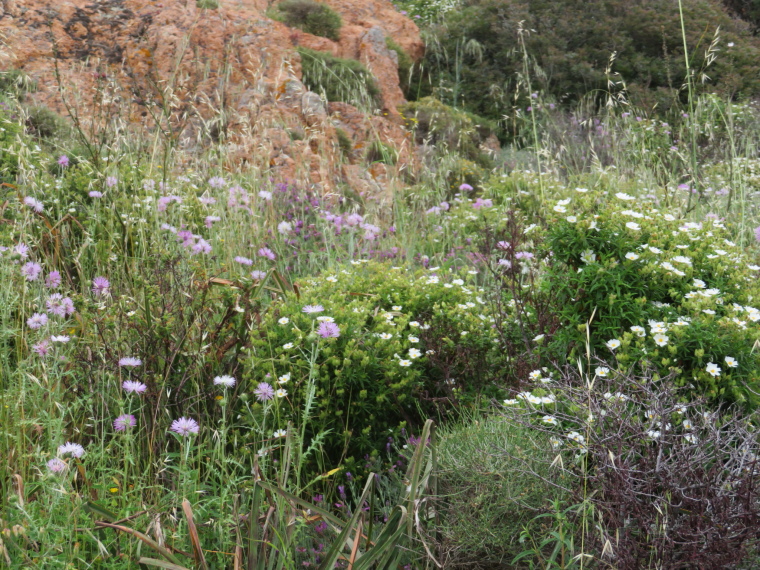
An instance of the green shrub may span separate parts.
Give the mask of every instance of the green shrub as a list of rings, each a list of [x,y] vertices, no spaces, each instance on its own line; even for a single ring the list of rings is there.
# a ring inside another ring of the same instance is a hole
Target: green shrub
[[[272,15],[290,27],[294,27],[313,35],[325,37],[335,41],[339,41],[342,22],[340,15],[325,4],[311,0],[285,0],[276,5]]]
[[[323,433],[322,446],[333,467],[346,457],[347,468],[356,474],[363,467],[353,464],[367,455],[374,457],[385,448],[389,437],[398,436],[401,427],[416,428],[431,414],[437,414],[438,402],[455,400],[465,405],[476,402],[486,383],[475,375],[478,370],[488,371],[487,360],[494,344],[488,312],[477,296],[475,287],[456,275],[409,270],[376,262],[358,263],[307,282],[300,292],[300,297],[290,298],[267,315],[251,338],[251,358],[260,364],[247,372],[245,391],[249,393],[264,381],[277,388],[279,380],[288,393],[286,399],[276,399],[278,423],[272,429],[283,428],[288,421],[297,422],[299,410],[303,409],[311,371],[316,388],[309,431],[312,437]],[[339,337],[323,338],[317,334],[321,319],[333,320],[339,331]],[[260,403],[251,406],[250,422],[264,413]],[[437,365],[451,360],[449,353],[465,357],[446,368]],[[312,314],[303,311],[309,305],[321,305],[325,311]],[[436,350],[433,356],[425,351]]]
[[[43,106],[34,106],[25,108],[26,114],[26,120],[25,124],[27,132],[33,136],[44,139],[52,139],[65,135],[69,129],[65,119],[47,107]]]
[[[353,104],[360,102],[378,107],[381,103],[381,94],[375,79],[365,66],[356,60],[344,59],[321,52],[301,47],[297,47],[297,52],[301,55],[302,81],[310,90],[323,95],[329,101],[338,101]]]
[[[760,382],[760,356],[752,347],[760,338],[760,311],[754,307],[760,298],[756,275],[760,267],[752,264],[741,247],[729,240],[729,233],[717,218],[700,223],[685,222],[621,192],[601,205],[594,197],[571,198],[575,204],[558,203],[556,209],[563,214],[551,222],[546,241],[552,255],[544,286],[552,292],[562,325],[551,343],[552,358],[576,357],[585,353],[586,323],[591,320],[589,335],[592,350],[606,358],[613,355],[622,369],[655,370],[661,377],[674,373],[677,386],[688,385],[714,402],[732,402],[751,407],[757,405]]]
[[[495,125],[490,121],[467,112],[452,108],[431,97],[427,97],[418,101],[407,103],[399,108],[408,129],[413,130],[417,144],[426,144],[438,147],[444,146],[451,151],[457,151],[470,160],[477,162],[486,167],[490,167],[490,158],[478,148],[485,140],[495,132]]]
[[[496,564],[506,565],[525,548],[519,541],[522,530],[540,531],[540,524],[532,522],[537,513],[547,508],[550,501],[561,498],[561,491],[538,477],[553,478],[550,467],[552,454],[548,435],[515,423],[507,418],[493,416],[463,424],[438,429],[438,486],[443,504],[438,531],[441,551],[446,553],[453,568],[479,563],[489,568]]]
[[[525,82],[525,60],[519,38],[521,25],[529,62],[532,90],[549,96],[552,101],[575,102],[590,92],[598,102],[603,102],[608,90],[607,67],[611,54],[617,54],[612,68],[630,89],[631,102],[638,106],[660,102],[659,110],[683,103],[688,92],[682,88],[685,70],[678,2],[659,0],[644,3],[619,0],[594,0],[579,3],[572,0],[470,0],[459,9],[446,12],[444,19],[430,29],[431,40],[421,67],[425,71],[419,86],[421,96],[435,94],[446,103],[464,108],[495,121],[501,120],[506,110],[515,107],[522,111],[535,104]],[[695,89],[699,92],[717,92],[723,95],[751,96],[760,92],[760,81],[752,69],[760,54],[760,40],[750,34],[745,24],[732,18],[719,3],[698,0],[683,3],[685,29],[691,67],[696,73]],[[710,45],[718,27],[720,39],[711,54]]]
[[[201,9],[219,9],[219,4],[218,0],[197,0],[196,3],[197,7]]]

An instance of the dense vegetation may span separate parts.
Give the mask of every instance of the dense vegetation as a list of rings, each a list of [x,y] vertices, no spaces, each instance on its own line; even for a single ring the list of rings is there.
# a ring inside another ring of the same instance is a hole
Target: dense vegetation
[[[217,137],[204,152],[178,150],[166,134],[125,133],[115,121],[92,133],[30,100],[31,85],[20,71],[0,76],[0,261],[0,565],[16,568],[233,568],[262,569],[329,568],[751,568],[756,566],[760,521],[758,416],[760,323],[760,109],[733,96],[752,92],[753,77],[736,77],[713,61],[721,95],[707,94],[697,80],[683,88],[677,41],[667,45],[673,59],[658,63],[653,38],[630,64],[635,81],[599,97],[596,65],[569,66],[569,48],[549,33],[576,24],[589,35],[574,53],[602,61],[613,40],[598,17],[581,24],[579,11],[547,28],[553,2],[530,3],[543,20],[527,35],[499,28],[495,2],[470,2],[459,11],[429,0],[411,5],[458,68],[437,67],[438,91],[398,109],[418,147],[414,165],[385,143],[364,148],[363,163],[380,162],[397,189],[391,202],[370,199],[341,182],[325,197],[306,184],[308,165],[299,165],[298,180],[281,181],[230,160],[230,146]],[[332,101],[372,96],[370,74],[359,64],[300,49],[305,83]],[[487,77],[486,61],[511,56],[520,81],[503,85],[513,104],[532,106],[504,120],[493,107],[472,105],[468,72]],[[620,42],[632,47],[635,26],[652,27],[650,9],[662,8],[660,29],[671,29],[677,4],[598,5],[620,28]],[[727,21],[716,3],[684,3],[688,44],[699,26]],[[687,110],[672,125],[653,112],[645,97],[659,93]],[[729,20],[725,32],[745,54],[752,53],[753,38]],[[345,161],[359,159],[345,132],[338,143]],[[454,35],[453,21],[484,36]],[[508,143],[498,149],[492,139],[500,127]],[[501,2],[516,18],[523,3]]]
[[[426,29],[427,51],[408,90],[408,97],[416,98],[432,94],[448,104],[461,107],[496,122],[531,105],[533,93],[540,92],[547,103],[569,104],[589,96],[598,103],[604,103],[610,94],[623,94],[635,106],[665,114],[670,110],[681,112],[690,94],[683,88],[686,71],[679,4],[670,0],[659,0],[642,3],[613,0],[595,0],[580,3],[569,0],[467,0],[460,8],[439,13],[426,12],[432,24]],[[731,16],[724,6],[709,0],[694,0],[683,3],[685,42],[690,62],[694,91],[716,93],[729,98],[754,96],[760,92],[760,84],[755,64],[760,53],[760,40],[753,35],[748,24]],[[429,3],[412,1],[400,3],[411,12],[424,12]]]

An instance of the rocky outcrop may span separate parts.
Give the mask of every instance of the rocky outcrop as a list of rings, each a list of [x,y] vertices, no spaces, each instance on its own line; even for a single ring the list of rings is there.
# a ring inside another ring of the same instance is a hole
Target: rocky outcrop
[[[400,164],[409,159],[407,136],[394,110],[403,100],[396,71],[396,54],[384,45],[387,35],[415,57],[421,56],[423,47],[416,24],[396,11],[388,0],[325,0],[344,20],[339,42],[308,35],[266,17],[268,0],[219,0],[219,9],[200,9],[194,0],[0,0],[0,69],[20,68],[37,82],[38,91],[30,96],[34,102],[71,114],[90,129],[102,129],[110,122],[171,137],[186,150],[200,150],[211,140],[225,140],[235,161],[252,165],[279,178],[308,180],[328,191],[347,178],[340,162],[335,130],[337,125],[354,138],[355,156],[376,138],[402,149]],[[366,116],[348,104],[327,105],[300,82],[300,60],[296,44],[362,61],[378,79],[383,109],[375,116]]]

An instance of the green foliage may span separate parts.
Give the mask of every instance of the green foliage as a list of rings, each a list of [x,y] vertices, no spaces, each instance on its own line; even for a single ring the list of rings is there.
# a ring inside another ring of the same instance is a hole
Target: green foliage
[[[339,58],[326,53],[301,47],[296,48],[301,57],[302,81],[310,90],[323,95],[329,101],[335,101],[346,102],[354,104],[359,100],[377,106],[381,104],[381,94],[375,79],[363,64],[355,60]]]
[[[537,534],[544,526],[530,524],[537,512],[542,512],[552,499],[559,500],[562,494],[556,488],[528,471],[550,480],[551,451],[546,434],[519,425],[504,417],[491,416],[479,420],[442,428],[438,432],[439,493],[444,505],[441,512],[440,549],[448,554],[453,565],[508,563],[523,550],[519,542],[521,532],[528,528]]]
[[[43,106],[33,106],[25,108],[26,118],[25,125],[28,133],[32,136],[44,139],[52,139],[60,137],[70,131],[70,127],[62,117],[47,107]]]
[[[37,87],[36,83],[28,76],[18,69],[11,69],[0,73],[0,93],[19,99],[24,95],[22,94],[36,91]]]
[[[491,162],[487,154],[481,151],[480,147],[489,137],[495,133],[495,124],[488,120],[458,109],[453,108],[432,97],[428,97],[417,101],[411,102],[401,106],[399,110],[405,121],[407,128],[413,131],[417,144],[425,144],[458,152],[468,159],[476,162],[482,166],[489,167]]]
[[[398,0],[395,4],[401,10],[407,13],[408,16],[426,23],[435,22],[439,20],[445,13],[458,7],[460,3],[459,0]]]
[[[353,151],[353,142],[344,129],[336,128],[336,136],[338,144],[339,149],[342,155],[347,158],[350,158]]]
[[[287,399],[278,404],[279,421],[283,426],[306,404],[310,370],[316,374],[312,425],[313,435],[322,434],[325,453],[332,467],[346,457],[346,469],[362,472],[362,464],[353,465],[366,455],[376,457],[386,446],[389,436],[398,436],[402,427],[413,429],[420,426],[425,418],[437,412],[436,401],[443,397],[459,399],[464,403],[476,401],[486,384],[472,369],[467,375],[466,361],[476,362],[485,369],[487,356],[494,344],[491,329],[482,325],[489,318],[486,309],[476,298],[472,286],[453,276],[437,277],[424,270],[415,272],[381,263],[367,262],[320,276],[303,287],[299,298],[290,298],[267,315],[251,339],[251,357],[261,364],[249,369],[245,390],[250,393],[262,381],[287,389]],[[341,334],[336,338],[321,338],[317,333],[321,319],[333,319]],[[469,357],[445,368],[436,365],[464,351]],[[322,305],[326,311],[313,314],[304,313],[303,306]],[[319,348],[316,362],[311,362],[313,344]],[[254,416],[262,406],[257,403],[253,408]],[[433,347],[436,356],[426,354]]]
[[[398,65],[397,65],[399,80],[400,89],[406,94],[409,90],[412,67],[414,63],[412,59],[403,49],[403,48],[390,37],[386,37],[385,41],[387,48],[396,53]]]
[[[532,104],[525,73],[529,73],[533,92],[543,92],[550,101],[578,101],[589,93],[598,102],[604,101],[609,87],[607,69],[611,56],[615,54],[612,70],[630,89],[629,96],[633,103],[649,109],[658,101],[658,113],[680,103],[687,95],[681,90],[685,75],[684,54],[678,3],[664,0],[642,3],[617,0],[596,0],[580,3],[573,0],[470,0],[461,9],[448,11],[442,21],[429,29],[430,38],[422,68],[421,95],[433,94],[452,105],[462,107],[495,121],[502,120],[506,109],[517,107],[523,110]],[[745,24],[732,18],[717,3],[700,0],[683,3],[687,45],[697,91],[750,97],[760,92],[760,79],[751,71],[760,53],[760,40],[748,33]],[[524,40],[528,61],[520,43],[520,33]],[[719,27],[719,40],[710,46]]]
[[[312,0],[284,0],[278,4],[272,12],[273,17],[281,21],[290,27],[294,27],[313,35],[325,37],[335,41],[340,40],[340,31],[342,24],[342,20],[339,14],[332,9],[326,4]]]
[[[389,165],[393,165],[397,162],[399,153],[392,145],[386,144],[376,139],[369,147],[366,154],[366,160],[371,163],[376,162],[381,162]]]
[[[585,352],[587,322],[592,321],[588,332],[592,350],[605,355],[613,354],[621,367],[643,371],[653,367],[661,376],[675,373],[677,385],[692,385],[697,393],[713,400],[754,406],[757,402],[760,361],[752,346],[760,337],[756,322],[760,321],[760,312],[752,306],[760,297],[754,268],[720,222],[686,223],[641,202],[635,203],[636,211],[624,208],[631,197],[621,193],[617,203],[600,205],[591,200],[578,199],[570,221],[563,218],[554,220],[548,232],[547,246],[552,252],[552,262],[544,286],[553,293],[562,326],[550,348],[555,358],[566,354],[571,359]],[[720,373],[710,373],[709,363],[719,366]],[[620,346],[610,348],[608,342],[614,339]]]
[[[201,9],[219,9],[219,4],[218,0],[196,0],[196,6]]]
[[[14,148],[18,142],[18,138],[21,134],[22,129],[17,120],[11,119],[11,114],[6,105],[0,102],[0,125],[2,128],[0,131],[0,182],[9,183],[15,183],[18,170],[18,157],[17,152]]]
[[[760,28],[760,0],[722,0],[722,2],[730,11],[751,24],[753,33],[756,34]]]

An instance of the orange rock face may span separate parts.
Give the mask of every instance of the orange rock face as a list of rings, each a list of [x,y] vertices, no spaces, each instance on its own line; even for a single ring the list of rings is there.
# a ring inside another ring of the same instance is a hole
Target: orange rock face
[[[404,101],[398,82],[395,53],[385,47],[385,36],[390,36],[416,59],[422,55],[423,45],[414,22],[396,12],[388,0],[325,0],[344,20],[339,43],[306,34],[265,17],[269,0],[219,0],[219,9],[200,9],[193,0],[0,0],[0,69],[22,68],[37,83],[38,91],[30,96],[33,102],[75,117],[87,133],[115,125],[150,132],[153,136],[167,138],[188,151],[199,151],[213,139],[225,141],[235,162],[249,164],[277,178],[299,179],[321,185],[326,193],[338,183],[360,179],[364,174],[346,177],[335,135],[336,123],[353,138],[356,158],[361,148],[378,138],[401,149],[400,166],[409,158],[409,140],[396,115],[395,107]],[[347,104],[327,105],[300,83],[300,61],[295,44],[362,61],[377,78],[382,96],[383,113],[368,117]]]

